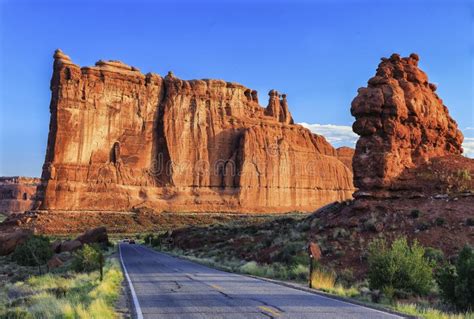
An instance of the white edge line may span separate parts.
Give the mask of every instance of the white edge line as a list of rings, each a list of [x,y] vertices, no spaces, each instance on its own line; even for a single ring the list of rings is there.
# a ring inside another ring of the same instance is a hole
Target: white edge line
[[[123,260],[121,250],[121,245],[119,242],[119,254],[122,266],[127,280],[129,285],[135,310],[136,316],[137,319],[143,319],[143,315],[142,312],[137,296],[130,278],[124,263]]]
[[[382,313],[386,315],[392,316],[398,318],[406,318],[399,315],[388,312],[382,310],[376,309],[362,305],[345,301],[339,299],[333,298],[319,294],[316,292],[315,294],[322,298],[328,299],[334,301],[355,306],[361,307],[367,309],[371,311]],[[308,293],[312,293],[310,292],[308,291]]]

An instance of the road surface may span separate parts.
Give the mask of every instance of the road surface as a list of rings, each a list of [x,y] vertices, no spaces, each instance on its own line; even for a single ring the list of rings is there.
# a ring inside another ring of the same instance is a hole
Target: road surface
[[[188,319],[199,318],[251,319],[256,318],[289,318],[293,319],[306,318],[392,318],[402,318],[395,315],[318,295],[249,277],[220,271],[154,251],[140,245],[120,244],[121,255],[123,263],[133,288],[132,296],[138,306],[139,314],[146,318],[162,318],[169,319],[184,318]]]

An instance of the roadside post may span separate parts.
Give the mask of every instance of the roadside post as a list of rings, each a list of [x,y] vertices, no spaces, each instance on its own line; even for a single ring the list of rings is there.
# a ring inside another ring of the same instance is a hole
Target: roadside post
[[[310,242],[308,246],[309,262],[309,288],[313,288],[312,285],[313,269],[314,265],[314,261],[318,261],[321,257],[321,251],[319,247],[316,243],[312,242]]]
[[[103,254],[102,251],[100,251],[99,256],[99,260],[100,276],[100,281],[104,280],[103,279],[103,275],[104,259],[105,259]]]

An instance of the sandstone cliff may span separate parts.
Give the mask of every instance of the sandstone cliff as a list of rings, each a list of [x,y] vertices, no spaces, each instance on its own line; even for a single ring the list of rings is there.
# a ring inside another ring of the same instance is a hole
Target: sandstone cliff
[[[36,178],[22,177],[15,176],[17,177],[0,177],[0,212],[9,214],[10,213],[22,212],[34,208],[36,191],[41,179]]]
[[[171,73],[164,77],[149,73],[145,75],[135,68],[116,61],[98,61],[94,67],[80,67],[72,62],[70,58],[58,50],[54,56],[54,70],[51,82],[52,97],[50,107],[51,117],[47,151],[43,169],[41,190],[42,208],[50,210],[127,210],[143,206],[160,211],[228,211],[255,212],[310,211],[329,202],[350,198],[353,190],[351,170],[339,160],[338,153],[323,137],[313,134],[302,126],[293,124],[286,97],[273,90],[269,94],[269,102],[266,108],[259,106],[257,92],[241,85],[220,80],[180,80]]]
[[[412,192],[419,189],[416,181],[421,177],[411,174],[410,170],[428,165],[432,159],[452,155],[461,155],[463,136],[455,122],[449,115],[448,110],[436,93],[436,86],[428,81],[427,75],[418,68],[418,57],[415,53],[403,59],[397,54],[393,54],[389,59],[383,58],[374,77],[369,80],[367,87],[359,89],[357,97],[352,102],[351,113],[356,119],[353,125],[354,132],[360,135],[353,160],[354,183],[359,189],[355,196],[392,196],[394,191],[404,189]]]

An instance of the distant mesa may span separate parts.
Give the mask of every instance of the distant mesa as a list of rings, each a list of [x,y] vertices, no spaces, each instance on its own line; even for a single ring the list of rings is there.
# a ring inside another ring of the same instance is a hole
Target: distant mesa
[[[157,211],[260,212],[311,211],[330,202],[349,199],[354,191],[350,161],[351,152],[338,152],[325,139],[294,123],[290,112],[286,95],[271,89],[267,108],[260,106],[257,92],[240,84],[221,80],[181,80],[170,72],[165,78],[153,73],[143,74],[136,68],[117,61],[98,61],[94,66],[81,68],[59,49],[54,53],[54,69],[51,81],[51,117],[48,144],[39,192],[42,210],[80,210],[127,211],[139,207],[148,207]]]
[[[41,183],[39,178],[22,177],[17,175],[13,177],[0,177],[0,212],[8,214],[22,212],[33,209],[35,206],[37,186]]]

